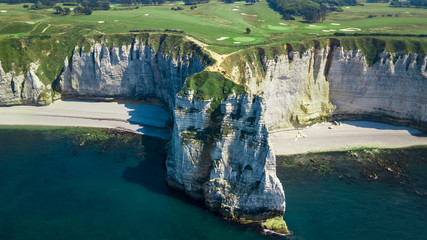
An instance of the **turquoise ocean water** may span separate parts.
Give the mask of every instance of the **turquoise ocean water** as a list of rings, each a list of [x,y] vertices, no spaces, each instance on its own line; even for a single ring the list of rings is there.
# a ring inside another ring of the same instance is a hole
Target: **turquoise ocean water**
[[[225,221],[190,201],[181,194],[168,189],[164,183],[165,171],[163,164],[166,154],[164,148],[167,142],[149,137],[107,138],[100,142],[85,141],[85,132],[80,130],[78,138],[72,131],[55,130],[0,129],[0,240],[25,239],[56,239],[157,239],[213,239],[217,240],[234,239],[270,239],[250,229]],[[280,176],[286,188],[288,210],[285,217],[289,227],[297,239],[427,239],[427,198],[415,195],[398,186],[372,182],[364,182],[349,184],[330,178],[306,178],[294,176],[291,178]]]

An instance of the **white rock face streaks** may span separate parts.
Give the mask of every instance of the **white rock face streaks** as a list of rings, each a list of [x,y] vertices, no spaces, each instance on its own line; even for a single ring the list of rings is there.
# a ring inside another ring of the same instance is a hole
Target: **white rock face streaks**
[[[233,81],[244,83],[247,94],[229,96],[212,113],[211,100],[197,100],[191,90],[184,94],[180,93],[186,78],[206,68],[206,57],[199,47],[194,45],[186,50],[165,46],[170,51],[164,51],[152,47],[148,42],[135,40],[132,44],[109,48],[105,44],[93,42],[89,52],[76,47],[72,56],[64,61],[64,69],[57,84],[63,96],[74,98],[110,98],[137,99],[153,97],[165,102],[173,115],[174,125],[166,162],[168,184],[184,191],[191,196],[204,201],[207,207],[227,218],[240,221],[258,221],[282,215],[285,210],[285,197],[282,185],[276,176],[275,155],[269,137],[269,131],[307,124],[325,117],[348,117],[352,116],[400,119],[423,127],[427,127],[427,69],[425,55],[383,52],[375,64],[369,67],[362,53],[357,50],[345,50],[335,44],[317,49],[310,49],[302,53],[289,50],[289,54],[275,55],[268,58],[254,51],[253,62],[236,63],[225,60],[222,64],[223,69],[231,69],[228,73]],[[45,104],[50,97],[50,88],[44,86],[37,76],[37,64],[33,63],[27,73],[4,72],[0,64],[0,104]]]
[[[282,186],[276,175],[275,156],[268,138],[268,132],[263,117],[262,99],[251,95],[231,96],[221,104],[219,111],[209,116],[206,112],[210,106],[210,102],[200,102],[190,97],[178,96],[174,113],[175,119],[175,124],[168,158],[166,163],[168,171],[168,183],[173,186],[177,186],[196,198],[204,199],[207,207],[230,219],[262,220],[283,214],[285,209],[285,199]],[[173,157],[173,152],[181,158]],[[193,109],[193,111],[186,111],[186,109]]]
[[[236,66],[231,74],[232,79],[237,82],[239,78],[245,78],[250,92],[263,96],[265,107],[265,119],[269,130],[281,128],[290,128],[300,124],[305,124],[308,120],[317,118],[321,116],[331,114],[333,107],[329,100],[329,86],[323,74],[323,69],[325,68],[328,49],[326,48],[321,50],[308,50],[300,56],[298,52],[290,52],[290,55],[280,55],[275,57],[275,59],[262,59],[262,69],[254,65],[250,66],[247,62],[245,71],[240,71]],[[245,72],[244,76],[239,75],[240,72]]]
[[[334,115],[371,115],[378,118],[387,117],[408,121],[420,125],[426,126],[427,122],[427,57],[416,54],[406,55],[402,52],[395,54],[390,54],[384,53],[380,55],[380,59],[372,67],[368,67],[362,54],[360,51],[346,51],[339,47],[334,53],[334,58],[327,78],[330,84],[330,99],[335,107]]]
[[[136,41],[131,45],[127,45],[111,48],[107,48],[104,44],[98,43],[94,44],[91,52],[83,52],[76,48],[71,59],[64,60],[64,71],[60,78],[60,87],[63,96],[95,98],[99,97],[131,98],[152,97],[160,98],[172,109],[175,95],[181,89],[186,77],[191,75],[204,69],[204,64],[199,57],[188,55],[184,55],[175,59],[170,55],[156,54],[155,49],[151,48],[147,42],[140,42]]]
[[[94,43],[91,52],[80,51],[76,48],[72,57],[64,62],[64,70],[59,83],[63,96],[78,97],[101,97],[129,98],[154,97],[163,100],[170,108],[174,118],[174,126],[167,159],[168,183],[172,186],[182,189],[194,198],[203,200],[210,209],[218,212],[225,217],[232,219],[262,220],[284,214],[285,200],[282,185],[276,176],[275,159],[268,137],[268,132],[263,117],[262,99],[251,95],[231,96],[213,113],[209,112],[211,101],[199,101],[193,97],[191,90],[188,96],[176,94],[182,89],[185,79],[189,76],[204,69],[205,64],[200,57],[191,52],[175,57],[156,51],[145,42],[134,42],[132,45],[110,48],[100,43]]]
[[[5,73],[2,67],[0,61],[0,105],[32,104],[37,105],[43,105],[51,103],[51,95],[50,86],[46,86],[41,82],[36,74],[36,72],[39,66],[35,63],[30,63],[30,69],[25,75],[22,73],[17,73],[13,70],[9,72]]]
[[[396,122],[402,120],[415,125],[427,127],[427,82],[426,55],[383,52],[377,62],[371,66],[368,65],[361,51],[345,50],[339,46],[332,49],[326,47],[318,50],[312,49],[308,50],[299,57],[297,52],[291,52],[287,55],[276,56],[272,59],[262,58],[262,69],[253,64],[247,63],[244,70],[234,67],[231,76],[232,80],[238,82],[244,79],[251,93],[260,94],[264,99],[266,124],[270,130],[288,128],[306,124],[323,117],[330,116],[339,118],[360,117],[368,117],[383,120],[388,117]]]

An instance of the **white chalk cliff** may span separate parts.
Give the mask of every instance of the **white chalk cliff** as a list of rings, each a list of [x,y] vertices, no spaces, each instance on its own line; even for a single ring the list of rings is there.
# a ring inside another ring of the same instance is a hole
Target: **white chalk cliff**
[[[203,70],[207,66],[206,55],[194,43],[191,50],[176,50],[178,54],[162,51],[162,43],[157,50],[146,41],[135,40],[133,44],[109,48],[103,43],[93,43],[90,52],[76,47],[71,57],[64,61],[64,69],[59,79],[60,92],[66,97],[138,99],[148,97],[159,98],[167,104],[173,116],[174,125],[166,163],[168,176],[167,184],[181,189],[194,198],[203,200],[208,208],[230,219],[241,221],[258,221],[282,215],[285,210],[285,197],[282,185],[276,176],[275,156],[268,135],[270,130],[307,124],[323,117],[345,117],[356,116],[399,119],[423,127],[427,126],[427,60],[425,55],[383,52],[372,66],[368,66],[365,58],[360,51],[327,46],[319,49],[310,49],[300,54],[291,50],[286,54],[276,55],[271,58],[254,53],[252,62],[236,62],[224,61],[230,71],[228,73],[232,81],[244,84],[247,94],[230,94],[214,112],[210,112],[212,100],[201,100],[196,98],[193,91],[179,94],[187,77]],[[41,92],[46,88],[37,78],[35,65],[26,75],[11,72],[5,73],[0,65],[0,104],[41,104]]]
[[[234,82],[244,82],[251,93],[258,94],[263,97],[265,106],[265,119],[269,130],[280,128],[292,128],[296,126],[306,124],[323,117],[345,118],[350,117],[361,117],[374,118],[380,120],[392,119],[396,122],[404,122],[425,128],[427,124],[427,55],[407,54],[403,52],[393,53],[382,52],[374,65],[368,66],[362,52],[358,50],[346,50],[341,47],[332,48],[327,47],[320,49],[309,49],[300,55],[296,52],[291,52],[287,55],[279,55],[272,59],[265,58],[256,60],[262,62],[261,66],[245,62],[244,69],[239,65],[233,67],[230,76]]]
[[[18,73],[13,70],[6,73],[3,69],[0,60],[0,105],[32,104],[49,104],[51,101],[51,96],[50,85],[46,86],[41,82],[36,73],[39,64],[33,63],[30,64],[30,70],[24,74],[25,73]]]

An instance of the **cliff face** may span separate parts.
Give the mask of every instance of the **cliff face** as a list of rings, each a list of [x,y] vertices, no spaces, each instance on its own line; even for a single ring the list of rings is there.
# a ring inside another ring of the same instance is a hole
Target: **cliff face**
[[[269,130],[280,128],[290,128],[300,125],[304,125],[324,117],[336,117],[340,118],[355,117],[368,117],[383,120],[387,117],[402,120],[420,126],[427,126],[427,78],[426,59],[425,55],[383,52],[376,63],[371,66],[368,65],[361,51],[355,50],[345,50],[341,47],[330,48],[326,47],[322,49],[310,49],[300,55],[296,52],[291,52],[287,55],[279,55],[271,59],[266,58],[258,59],[262,66],[246,63],[243,70],[238,65],[232,68],[231,77],[233,81],[240,82],[245,81],[251,92],[262,95],[265,101],[265,119]]]
[[[3,69],[0,61],[0,105],[30,104],[39,104],[43,105],[51,103],[51,89],[50,85],[46,86],[40,81],[36,73],[38,66],[35,62],[30,65],[30,70],[25,74],[21,73],[17,73],[13,70],[6,73]]]
[[[110,97],[130,99],[149,97],[155,97],[161,99],[173,110],[175,94],[180,91],[186,78],[191,75],[204,69],[205,64],[197,56],[185,55],[175,58],[170,55],[161,54],[157,54],[155,49],[151,48],[148,42],[140,42],[136,40],[132,45],[126,45],[118,47],[109,48],[100,43],[94,43],[91,52],[83,52],[77,46],[70,60],[66,59],[64,62],[64,71],[60,77],[60,87],[63,96],[95,98],[99,97],[101,98]]]
[[[415,123],[420,126],[427,126],[427,56],[415,54],[407,55],[401,52],[396,54],[388,54],[385,52],[380,55],[380,59],[372,67],[368,67],[362,54],[360,51],[344,51],[341,47],[334,52],[334,58],[327,78],[330,84],[330,98],[335,107],[333,115],[365,115],[380,118],[389,117]]]
[[[230,219],[251,220],[263,220],[283,214],[285,209],[285,200],[282,186],[276,175],[275,156],[268,138],[268,133],[264,118],[264,110],[261,98],[249,95],[231,96],[221,103],[219,109],[211,114],[207,114],[211,101],[201,102],[193,98],[192,92],[188,97],[178,96],[176,100],[176,108],[174,112],[175,122],[167,163],[168,179],[168,184],[182,189],[195,198],[204,199],[207,207]]]
[[[265,106],[265,116],[267,127],[271,130],[279,128],[290,128],[296,125],[303,125],[308,123],[312,119],[331,114],[334,108],[329,99],[329,85],[323,73],[327,60],[328,48],[318,50],[308,50],[300,55],[296,52],[290,52],[289,55],[280,55],[276,56],[272,59],[263,58],[258,55],[255,60],[261,62],[261,65],[246,63],[244,71],[236,67],[232,67],[231,78],[239,83],[244,78],[251,93],[258,94],[263,97]]]
[[[250,221],[258,221],[277,216],[283,215],[285,208],[285,199],[282,185],[276,176],[275,157],[269,141],[267,128],[265,124],[261,98],[250,95],[231,95],[218,106],[213,103],[214,99],[201,100],[194,97],[194,91],[188,90],[186,94],[177,94],[182,88],[187,77],[201,71],[206,67],[201,55],[188,52],[173,56],[164,53],[161,48],[157,50],[152,48],[148,42],[135,41],[133,44],[109,48],[101,43],[94,43],[90,52],[79,51],[77,46],[72,57],[64,62],[64,71],[60,78],[59,84],[63,96],[76,97],[102,98],[109,97],[133,99],[137,98],[154,97],[163,100],[169,107],[173,115],[174,125],[166,164],[167,168],[169,185],[186,191],[190,196],[204,201],[207,207],[230,219]]]
[[[64,69],[59,79],[59,87],[64,97],[137,99],[151,97],[160,99],[167,104],[173,116],[174,124],[167,160],[168,184],[183,190],[191,196],[204,201],[207,207],[227,218],[242,221],[260,221],[282,215],[285,210],[285,198],[282,186],[276,176],[275,156],[268,137],[268,131],[280,128],[289,128],[310,123],[325,117],[344,117],[355,116],[402,119],[420,126],[427,126],[427,60],[425,55],[383,52],[372,66],[368,65],[362,53],[357,50],[347,50],[334,44],[321,48],[313,48],[299,53],[285,45],[286,54],[273,54],[268,57],[258,49],[249,54],[251,60],[245,60],[237,53],[224,61],[222,67],[227,70],[234,83],[243,83],[247,93],[241,94],[220,88],[220,98],[201,99],[199,89],[207,89],[210,94],[217,94],[217,78],[196,90],[189,86],[187,78],[201,71],[210,63],[207,57],[197,45],[176,38],[168,41],[170,37],[163,35],[155,48],[147,39],[138,41],[118,47],[109,47],[104,43],[93,41],[90,52],[76,46],[72,56],[64,61]],[[36,76],[37,64],[33,64],[26,75],[11,72],[5,73],[0,66],[0,104],[37,104],[46,103],[50,92]],[[195,85],[202,84],[199,80]]]

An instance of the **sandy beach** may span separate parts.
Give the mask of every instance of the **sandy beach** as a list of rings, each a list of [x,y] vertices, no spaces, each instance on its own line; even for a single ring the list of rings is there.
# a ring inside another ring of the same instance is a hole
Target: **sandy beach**
[[[409,127],[391,125],[377,122],[359,121],[344,121],[338,126],[328,123],[317,124],[313,126],[302,129],[285,131],[279,131],[271,132],[270,135],[276,155],[287,155],[319,151],[327,151],[348,149],[362,147],[396,148],[423,145],[427,145],[427,134]]]
[[[74,101],[57,101],[48,106],[0,106],[0,125],[60,126],[72,126],[89,127],[112,128],[167,139],[170,133],[164,128],[170,114],[160,106],[154,105],[108,102]],[[427,145],[427,134],[412,128],[381,123],[362,121],[343,121],[338,126],[330,123],[317,124],[306,128],[294,130],[274,131],[270,133],[275,153],[279,155],[286,155],[318,151],[328,151],[362,147],[396,148],[420,145]]]
[[[89,127],[112,128],[156,137],[165,138],[169,138],[169,132],[165,127],[165,123],[168,119],[169,113],[160,106],[153,105],[110,102],[71,101],[57,101],[48,106],[4,106],[0,107],[0,125],[20,125],[43,126],[70,126]]]

